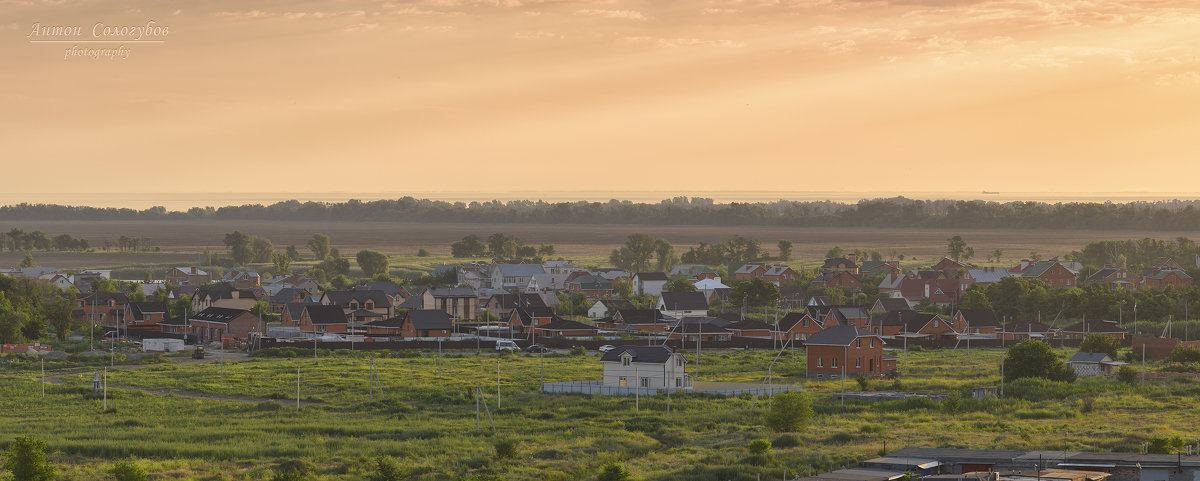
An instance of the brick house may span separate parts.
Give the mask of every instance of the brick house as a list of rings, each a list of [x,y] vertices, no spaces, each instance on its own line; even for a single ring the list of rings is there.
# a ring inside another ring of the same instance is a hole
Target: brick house
[[[282,288],[274,295],[270,296],[269,303],[270,312],[281,315],[284,310],[285,305],[291,303],[305,303],[311,295],[310,291],[300,288]]]
[[[128,307],[128,300],[124,293],[100,293],[82,294],[76,297],[73,318],[74,322],[84,322],[90,320],[105,325],[116,325]]]
[[[736,269],[733,274],[733,280],[736,282],[753,280],[753,279],[762,277],[766,270],[766,269],[763,265],[753,264],[745,264]]]
[[[343,309],[338,305],[315,304],[308,304],[303,307],[298,323],[300,331],[311,333],[347,333],[349,329],[349,322]]]
[[[798,312],[789,312],[782,318],[778,322],[775,333],[776,339],[783,340],[789,339],[802,341],[820,331],[824,328],[822,322],[805,311]]]
[[[238,289],[248,289],[260,287],[261,281],[261,276],[256,272],[251,271],[231,270],[224,275],[220,280],[220,282],[226,283]]]
[[[832,306],[828,311],[822,320],[823,326],[844,325],[852,325],[864,329],[868,326],[870,319],[869,313],[866,308],[855,306]]]
[[[196,286],[206,284],[212,281],[211,275],[207,272],[196,267],[175,267],[166,272],[164,278],[165,282],[171,283],[177,285],[184,285],[184,284]]]
[[[893,311],[906,310],[910,309],[911,307],[908,301],[902,298],[881,298],[874,303],[870,309],[870,312],[879,312],[884,313]]]
[[[1076,275],[1061,263],[1057,261],[1039,261],[1028,264],[1028,268],[1019,274],[1021,277],[1028,280],[1035,279],[1040,280],[1050,287],[1067,288],[1076,287]]]
[[[534,327],[535,334],[539,337],[592,337],[598,335],[599,331],[596,327],[579,322],[560,318],[555,316],[551,322]]]
[[[1119,288],[1129,288],[1135,284],[1135,280],[1126,269],[1110,265],[1106,265],[1085,279],[1085,285],[1100,284],[1111,290],[1116,290]]]
[[[881,337],[869,331],[852,326],[831,326],[815,334],[805,341],[806,351],[806,376],[827,377],[853,376],[860,375],[871,377],[895,368],[895,360],[890,360],[885,364],[882,348],[884,343]]]
[[[1142,277],[1141,286],[1153,289],[1164,289],[1169,286],[1173,286],[1179,288],[1184,288],[1192,286],[1192,279],[1186,272],[1176,269],[1156,269]]]
[[[570,294],[582,294],[592,300],[610,297],[613,295],[613,283],[601,276],[589,275],[583,275],[567,281],[567,289]]]
[[[857,263],[857,254],[849,254],[844,258],[831,258],[824,261],[821,269],[823,272],[842,271],[850,272],[857,275],[860,271],[860,267]]]
[[[905,316],[904,321],[900,335],[906,335],[912,337],[921,337],[934,340],[949,336],[957,336],[960,331],[953,326],[952,322],[948,322],[939,315],[935,314],[921,313],[917,313],[910,317]]]
[[[723,327],[731,332],[735,336],[768,339],[772,338],[775,331],[775,327],[760,321],[749,319],[743,319],[729,324]]]
[[[407,310],[402,316],[369,322],[363,325],[368,334],[398,336],[408,338],[449,338],[453,332],[453,323],[451,317],[444,311],[437,309]]]
[[[827,288],[839,288],[853,290],[862,289],[862,280],[856,273],[846,270],[836,270],[825,272],[813,279],[811,285]]]
[[[320,299],[320,304],[338,306],[343,310],[344,314],[367,318],[374,317],[391,318],[394,312],[392,302],[392,298],[382,291],[378,290],[327,290]],[[367,311],[371,314],[358,311]]]
[[[708,316],[708,301],[704,294],[699,292],[664,292],[660,298],[657,307],[665,315],[680,318],[687,316]]]
[[[792,269],[785,265],[773,265],[766,266],[761,278],[765,281],[769,282],[776,286],[794,283],[799,281],[799,275]]]
[[[422,295],[424,309],[437,309],[445,311],[452,317],[459,320],[476,320],[479,307],[479,299],[473,289],[466,287],[456,287],[452,288],[435,288],[427,289]]]
[[[158,331],[158,325],[169,317],[169,312],[165,303],[161,302],[136,302],[130,304],[130,308],[125,320],[127,327],[135,329],[139,328],[152,327]]]
[[[612,318],[611,328],[625,330],[652,332],[662,332],[667,330],[668,321],[660,310],[656,309],[618,309]]]
[[[970,334],[995,335],[1000,328],[1000,325],[994,311],[987,309],[961,309],[956,312],[952,318],[952,323],[960,332],[964,332]]]
[[[248,339],[250,332],[259,332],[261,323],[259,317],[247,310],[217,307],[210,307],[188,317],[186,330],[203,342],[223,339],[229,337],[236,339]]]

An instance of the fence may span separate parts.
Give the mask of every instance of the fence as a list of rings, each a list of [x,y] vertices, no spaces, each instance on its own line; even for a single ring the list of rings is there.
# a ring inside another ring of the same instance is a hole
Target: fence
[[[589,381],[577,381],[542,383],[542,391],[546,393],[563,393],[596,394],[614,396],[654,395],[665,393],[668,389],[673,393],[700,393],[725,396],[735,396],[743,394],[770,396],[774,394],[792,391],[797,392],[801,391],[802,387],[798,385],[736,385],[732,383],[722,386],[718,383],[710,383],[712,387],[665,388],[626,386],[607,386],[597,379]]]

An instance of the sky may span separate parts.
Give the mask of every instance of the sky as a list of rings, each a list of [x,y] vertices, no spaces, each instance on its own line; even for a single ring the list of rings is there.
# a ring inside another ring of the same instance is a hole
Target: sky
[[[154,192],[219,194],[226,192],[469,192],[610,191],[852,191],[1193,192],[1200,169],[1200,3],[1180,0],[821,0],[581,1],[519,0],[147,1],[0,0],[0,162],[9,194],[57,192]],[[126,58],[70,56],[71,48],[122,48]],[[80,26],[79,35],[47,32],[46,26]],[[153,26],[136,42],[135,28]]]

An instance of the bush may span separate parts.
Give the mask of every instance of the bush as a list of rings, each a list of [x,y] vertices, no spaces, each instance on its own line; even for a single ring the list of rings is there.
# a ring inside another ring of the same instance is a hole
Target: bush
[[[772,446],[771,441],[764,439],[756,439],[749,442],[747,445],[749,452],[753,454],[765,454],[771,451]]]
[[[376,468],[376,472],[367,478],[371,481],[398,481],[410,478],[409,474],[395,459],[390,456],[381,456],[375,459]]]
[[[582,346],[577,346],[570,349],[570,355],[575,356],[582,356],[586,354],[586,348]]]
[[[1133,384],[1137,381],[1139,373],[1137,369],[1131,366],[1126,365],[1119,368],[1117,374],[1120,381],[1127,384]]]
[[[1103,334],[1088,334],[1080,345],[1079,351],[1091,353],[1104,353],[1114,360],[1117,359],[1117,351],[1120,347],[1120,342],[1114,337]],[[1196,352],[1200,355],[1200,350]]]
[[[1152,437],[1149,441],[1149,452],[1159,454],[1171,454],[1182,450],[1185,444],[1183,437],[1178,434],[1167,435]]]
[[[765,417],[765,422],[767,426],[777,431],[786,432],[798,431],[807,427],[813,416],[813,410],[811,400],[804,394],[793,392],[786,392],[774,396],[770,410]]]
[[[860,391],[867,391],[869,386],[869,380],[862,375],[857,375],[856,380],[857,384],[859,385]]]
[[[1174,348],[1171,353],[1169,358],[1171,361],[1183,363],[1196,363],[1200,362],[1200,349],[1193,347],[1179,345]]]
[[[1004,358],[1005,380],[1011,381],[1022,378],[1029,378],[1033,377],[1049,379],[1055,381],[1073,382],[1076,376],[1073,370],[1064,362],[1047,342],[1034,339],[1028,339],[1010,347]]]
[[[623,464],[614,461],[606,463],[602,466],[597,476],[598,481],[624,481],[630,479],[630,474],[628,470]]]
[[[147,477],[146,471],[136,463],[134,458],[129,459],[116,462],[110,472],[117,481],[146,481]]]
[[[497,440],[493,443],[496,453],[496,458],[501,459],[512,458],[516,456],[517,442],[512,439],[506,438]]]
[[[797,436],[790,434],[785,434],[777,437],[772,441],[773,447],[786,448],[796,447],[800,445],[800,440]]]
[[[962,397],[957,393],[952,394],[942,402],[943,409],[948,413],[953,414],[957,414],[962,405]]]
[[[425,249],[419,249],[417,253],[418,258],[419,257],[429,257],[429,252]]]
[[[12,473],[13,479],[24,481],[52,481],[55,477],[55,468],[49,464],[45,452],[45,442],[29,436],[20,436],[15,439],[5,453],[3,466]]]

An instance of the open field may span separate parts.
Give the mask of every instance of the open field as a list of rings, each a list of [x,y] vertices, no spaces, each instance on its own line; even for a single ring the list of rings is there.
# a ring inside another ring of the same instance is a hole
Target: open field
[[[418,224],[414,223],[213,221],[0,221],[0,233],[15,227],[28,231],[39,230],[52,234],[66,233],[88,239],[97,249],[123,235],[149,238],[166,253],[142,253],[113,258],[109,252],[95,259],[77,254],[34,253],[40,265],[73,268],[135,264],[186,263],[196,257],[179,254],[203,251],[224,252],[223,234],[237,230],[271,239],[278,249],[294,244],[305,254],[304,245],[313,232],[326,233],[345,256],[370,247],[394,255],[413,255],[422,247],[434,255],[449,255],[449,244],[469,234],[487,235],[496,232],[521,237],[527,244],[555,244],[559,256],[604,258],[632,232],[643,232],[669,240],[680,254],[700,242],[722,242],[737,234],[758,239],[772,253],[778,240],[792,240],[794,257],[818,259],[834,244],[845,249],[878,250],[886,256],[896,253],[921,261],[944,255],[947,237],[962,235],[981,259],[997,248],[1004,251],[1005,261],[1016,260],[1036,250],[1044,259],[1082,248],[1087,242],[1146,237],[1136,232],[1116,230],[964,230],[896,228],[806,228],[747,226],[723,227],[703,226],[475,224]],[[1151,237],[1169,239],[1181,236],[1197,237],[1200,231],[1154,232]],[[0,266],[17,265],[25,254],[0,252]]]
[[[599,465],[612,459],[624,462],[640,480],[742,480],[830,469],[904,446],[1134,451],[1143,440],[1176,432],[1194,438],[1195,395],[1200,394],[1200,383],[1193,381],[1152,382],[1141,387],[1100,379],[1081,380],[1071,385],[1019,381],[1006,387],[1014,399],[964,400],[957,413],[925,400],[868,404],[848,401],[843,408],[829,397],[843,386],[839,382],[802,380],[803,352],[782,355],[774,369],[774,383],[802,383],[815,401],[816,416],[810,429],[793,435],[772,432],[763,425],[764,399],[672,395],[670,421],[665,397],[642,397],[636,413],[633,397],[539,395],[540,359],[529,355],[499,358],[491,353],[444,355],[439,378],[437,355],[377,358],[387,400],[368,402],[365,354],[322,352],[319,361],[302,349],[295,358],[259,358],[227,363],[222,384],[219,363],[153,365],[110,373],[109,412],[101,412],[101,399],[85,399],[92,373],[61,374],[64,384],[47,386],[47,398],[41,398],[35,363],[8,364],[0,377],[0,411],[6,414],[0,445],[23,433],[46,440],[60,469],[78,480],[103,479],[110,462],[132,455],[165,479],[266,480],[278,463],[296,459],[313,464],[315,480],[361,480],[370,470],[371,456],[393,455],[410,470],[411,479],[593,479]],[[997,383],[1000,349],[974,349],[969,359],[964,351],[909,351],[901,389],[924,391],[957,391]],[[702,380],[760,381],[774,352],[728,352],[703,355]],[[596,354],[583,357],[553,356],[544,358],[547,382],[600,377]],[[253,403],[154,395],[119,388],[123,385],[275,398],[281,401]],[[479,382],[498,430],[490,434],[485,415],[477,432],[472,385]],[[775,449],[767,456],[748,453],[746,443],[759,438],[774,440]],[[513,458],[497,458],[494,445],[500,438],[517,442]],[[295,410],[296,367],[301,368],[301,399],[318,403]],[[501,401],[496,405],[496,363],[501,365]],[[871,381],[872,388],[894,388],[893,381]],[[846,390],[858,390],[857,383],[849,379]]]

